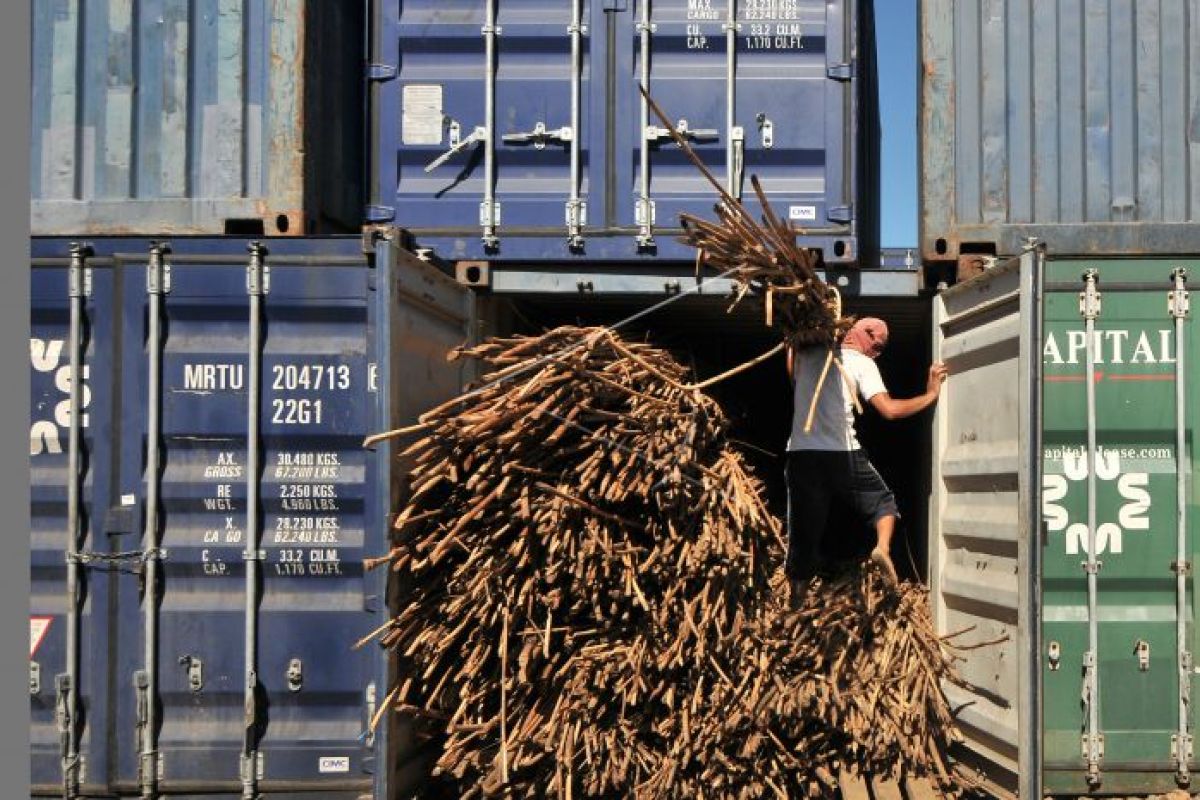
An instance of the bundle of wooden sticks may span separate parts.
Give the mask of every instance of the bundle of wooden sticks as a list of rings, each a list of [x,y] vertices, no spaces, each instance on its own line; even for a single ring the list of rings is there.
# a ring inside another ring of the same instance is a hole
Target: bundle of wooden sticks
[[[681,150],[716,191],[718,200],[714,207],[715,222],[685,213],[679,216],[685,232],[682,241],[695,248],[697,277],[708,268],[735,281],[737,288],[733,304],[749,301],[763,304],[766,324],[779,328],[784,341],[793,345],[836,345],[853,324],[855,318],[843,315],[839,293],[821,280],[817,272],[818,260],[813,251],[797,245],[797,230],[791,221],[779,217],[772,208],[757,176],[751,176],[751,183],[762,210],[762,220],[756,219],[738,199],[734,198],[710,171],[685,138],[677,132],[665,113],[643,89],[648,105]]]

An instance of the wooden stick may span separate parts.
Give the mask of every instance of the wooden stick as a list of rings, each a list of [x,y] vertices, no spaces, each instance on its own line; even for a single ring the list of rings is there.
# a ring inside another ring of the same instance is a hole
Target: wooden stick
[[[810,433],[812,429],[818,401],[823,388],[832,361],[834,357],[832,348],[830,348],[827,354],[826,358],[811,399],[805,423],[804,430],[806,434]]]

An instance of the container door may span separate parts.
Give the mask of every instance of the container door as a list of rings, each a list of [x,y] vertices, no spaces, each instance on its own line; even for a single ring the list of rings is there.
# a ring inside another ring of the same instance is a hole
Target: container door
[[[1194,473],[1191,428],[1198,407],[1191,367],[1200,342],[1172,274],[1179,267],[1196,276],[1198,262],[1158,260],[1051,261],[1047,268],[1045,364],[1044,559],[1042,674],[1045,688],[1044,706],[1046,793],[1156,793],[1176,790],[1194,768],[1192,739],[1196,718],[1192,699],[1195,598],[1193,586],[1196,508],[1187,484]],[[1094,586],[1089,586],[1088,561],[1094,562]],[[1089,448],[1088,419],[1092,420],[1094,448]],[[1086,328],[1093,327],[1090,349]]]
[[[454,258],[511,255],[503,240],[510,235],[552,237],[551,253],[563,256],[583,246],[594,164],[590,156],[596,121],[589,112],[591,57],[597,31],[591,20],[597,0],[546,3],[539,0],[415,0],[381,4],[378,50],[399,73],[379,97],[381,174],[376,192],[385,206],[372,212],[411,228],[461,237],[444,257]]]
[[[965,652],[959,671],[976,692],[944,685],[966,740],[959,755],[965,764],[979,769],[1000,796],[1037,797],[1038,787],[1036,692],[1032,652],[1036,647],[1036,555],[1038,395],[1039,253],[1030,253],[939,294],[934,303],[934,356],[947,364],[950,374],[936,409],[930,530],[930,587],[935,624],[940,635],[968,630],[964,642],[1003,639],[999,644]]]
[[[469,360],[447,361],[448,353],[476,335],[475,299],[472,292],[437,269],[396,246],[395,241],[385,238],[374,243],[378,277],[376,338],[380,356],[374,381],[378,432],[414,425],[419,415],[459,394],[468,381],[478,377],[478,366]],[[407,797],[417,793],[428,780],[430,750],[416,736],[408,720],[388,713],[374,733],[374,744],[380,763],[376,772],[376,798]],[[372,518],[380,521],[379,548],[370,555],[383,555],[392,531],[388,523],[404,503],[409,465],[398,456],[412,442],[412,438],[380,440],[368,454],[368,478],[375,487]],[[379,625],[397,611],[386,604],[388,585],[394,573],[384,567],[368,575]],[[373,684],[377,702],[382,702],[393,686],[405,681],[406,675],[395,672],[396,665],[379,658]]]
[[[373,746],[363,735],[377,653],[351,649],[374,625],[361,560],[382,548],[379,522],[368,518],[370,486],[361,440],[374,426],[370,385],[373,352],[371,270],[356,238],[325,240],[272,240],[254,257],[243,240],[182,240],[156,258],[147,256],[147,243],[125,242],[115,256],[121,292],[123,403],[119,493],[138,508],[143,524],[121,546],[143,552],[140,574],[121,578],[113,659],[116,718],[111,745],[118,757],[117,789],[130,794],[154,782],[161,791],[241,796],[245,784],[265,793],[306,789],[328,797],[356,797],[372,786]],[[157,559],[158,582],[149,580],[149,565]]]
[[[657,242],[654,229],[678,229],[680,212],[711,218],[717,192],[671,140],[660,119],[645,109],[637,87],[642,83],[721,185],[758,215],[760,208],[749,178],[757,174],[776,213],[812,233],[846,232],[853,219],[850,164],[854,106],[853,100],[855,3],[811,0],[637,0],[635,13],[623,15],[635,55],[623,84],[622,113],[610,123],[620,132],[628,156],[618,173],[626,182],[617,194],[622,225],[636,224],[640,243]],[[853,243],[844,238],[836,253],[831,241],[824,256],[829,261],[853,258]]]
[[[110,558],[112,541],[106,536],[112,492],[107,444],[112,437],[113,380],[112,275],[102,262],[83,260],[74,272],[68,265],[66,242],[58,250],[35,247],[31,284],[30,377],[30,559],[31,577],[30,616],[31,782],[35,794],[63,794],[64,773],[73,774],[72,787],[92,793],[105,789],[109,768],[104,738],[109,711],[106,650],[109,633],[108,570],[123,566]],[[69,569],[65,558],[72,528],[76,531],[76,618],[69,616]],[[72,412],[72,346],[82,368],[78,418]],[[77,468],[71,472],[71,426],[77,426]],[[71,665],[66,657],[72,624],[78,654]],[[78,516],[72,526],[71,493],[76,493]],[[73,320],[71,302],[78,303]]]

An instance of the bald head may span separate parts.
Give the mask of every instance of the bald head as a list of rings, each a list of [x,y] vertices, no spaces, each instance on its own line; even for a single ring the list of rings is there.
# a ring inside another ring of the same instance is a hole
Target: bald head
[[[887,344],[889,335],[887,325],[883,320],[872,317],[866,317],[857,321],[845,337],[843,346],[856,350],[873,359],[878,357],[882,352]]]

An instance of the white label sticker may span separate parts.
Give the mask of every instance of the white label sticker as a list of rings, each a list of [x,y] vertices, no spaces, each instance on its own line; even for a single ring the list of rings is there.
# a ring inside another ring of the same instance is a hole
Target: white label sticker
[[[789,206],[789,219],[793,220],[812,221],[816,221],[816,207],[810,205],[796,206]]]
[[[31,642],[30,649],[30,658],[32,659],[45,636],[51,623],[52,617],[30,617]]]
[[[350,759],[347,755],[340,757],[320,757],[318,767],[320,773],[348,773],[350,770]]]
[[[402,144],[407,145],[440,145],[442,141],[443,118],[442,101],[443,91],[441,85],[427,85],[411,84],[404,87],[402,101]]]

